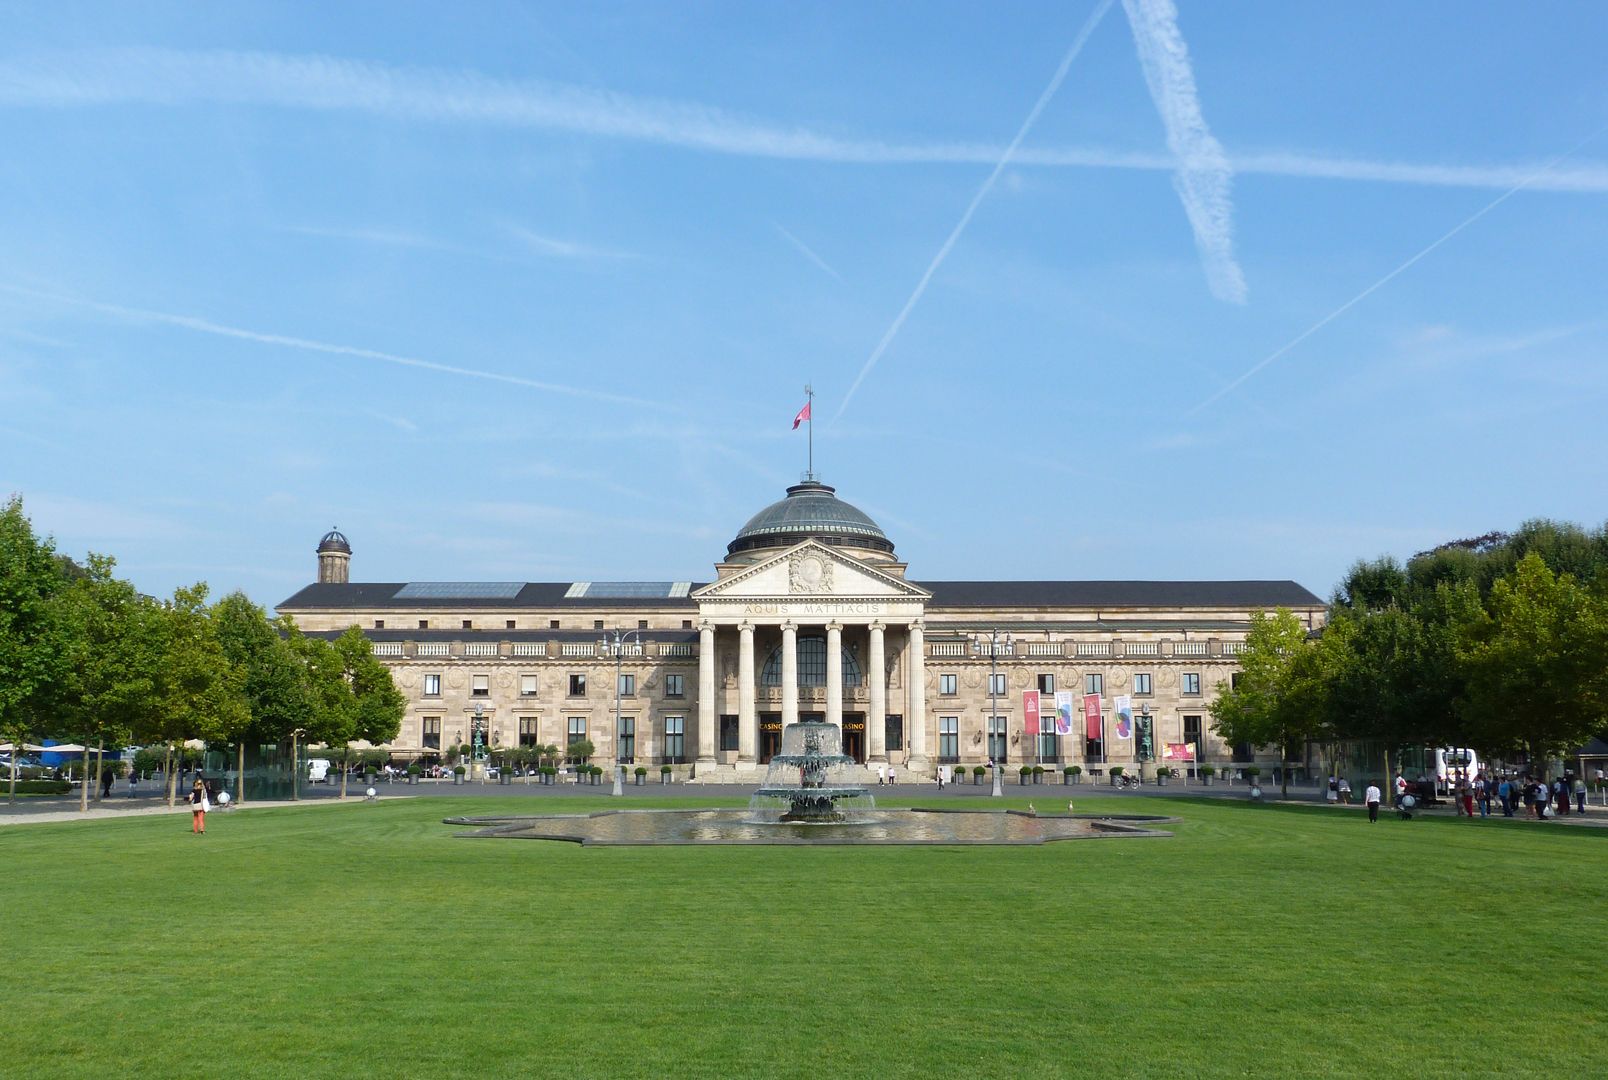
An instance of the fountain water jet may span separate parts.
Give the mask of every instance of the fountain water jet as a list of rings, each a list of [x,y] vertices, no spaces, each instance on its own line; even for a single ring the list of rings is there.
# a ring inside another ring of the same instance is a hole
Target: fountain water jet
[[[765,780],[750,799],[749,820],[759,823],[842,824],[868,820],[875,809],[875,800],[866,787],[856,781],[857,762],[842,753],[842,730],[833,724],[813,721],[789,724],[783,729],[780,752],[770,759]]]

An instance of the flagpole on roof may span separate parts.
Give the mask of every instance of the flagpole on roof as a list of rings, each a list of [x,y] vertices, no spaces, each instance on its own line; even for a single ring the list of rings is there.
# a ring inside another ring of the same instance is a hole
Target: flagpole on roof
[[[813,469],[813,411],[812,407],[813,397],[813,390],[811,384],[805,386],[807,400],[806,411],[808,418],[808,466],[806,478],[811,481],[815,481],[815,475]]]

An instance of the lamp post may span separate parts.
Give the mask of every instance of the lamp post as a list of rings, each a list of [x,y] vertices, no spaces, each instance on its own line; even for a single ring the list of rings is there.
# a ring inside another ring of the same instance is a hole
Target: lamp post
[[[989,694],[990,712],[988,719],[988,732],[990,756],[994,764],[992,797],[1003,797],[1002,772],[1006,750],[1006,744],[1001,731],[1000,755],[995,756],[992,745],[997,714],[997,693],[996,689],[998,657],[1012,655],[1012,637],[994,628],[985,639],[980,633],[971,635],[971,643],[974,654],[980,657],[986,654],[990,660]]]
[[[484,772],[481,749],[484,744],[484,703],[476,701],[474,707],[474,717],[471,733],[470,778],[474,779],[474,772],[478,767],[483,780]]]
[[[634,648],[639,654],[642,646],[641,632],[634,630],[628,632],[617,629],[611,633],[606,632],[599,641],[599,648],[607,655],[611,652],[616,662],[615,727],[615,746],[616,794],[623,794],[619,789],[619,775],[624,766],[619,762],[619,744],[622,704],[621,682],[623,658],[628,648]],[[633,760],[635,753],[635,747],[633,742]]]
[[[1153,729],[1151,727],[1149,707],[1147,703],[1142,703],[1140,714],[1140,727],[1137,740],[1139,777],[1141,784],[1143,780],[1144,761],[1154,757]]]

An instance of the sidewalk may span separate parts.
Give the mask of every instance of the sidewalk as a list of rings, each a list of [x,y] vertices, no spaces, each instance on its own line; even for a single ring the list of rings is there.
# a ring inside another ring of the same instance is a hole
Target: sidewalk
[[[170,808],[162,798],[122,798],[90,803],[87,811],[79,811],[76,801],[29,799],[10,807],[0,802],[0,827],[42,823],[98,820],[167,814],[174,815],[190,813],[190,806],[182,801]],[[210,813],[230,815],[260,808],[271,808],[362,804],[365,800],[360,793],[355,798],[288,801],[252,801],[243,806],[214,807]]]

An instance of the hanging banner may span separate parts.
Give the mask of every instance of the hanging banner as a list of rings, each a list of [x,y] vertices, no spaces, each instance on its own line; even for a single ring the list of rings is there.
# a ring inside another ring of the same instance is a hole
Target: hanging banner
[[[1070,691],[1057,691],[1055,695],[1056,716],[1055,721],[1056,733],[1060,735],[1068,735],[1072,732],[1074,713],[1074,694]]]
[[[1164,760],[1190,762],[1194,761],[1194,749],[1192,743],[1166,743],[1164,749]]]
[[[1103,736],[1103,724],[1101,714],[1101,696],[1097,694],[1088,694],[1083,697],[1084,712],[1086,727],[1086,737],[1091,740],[1100,740]]]
[[[1119,695],[1114,698],[1114,707],[1117,717],[1116,738],[1125,740],[1131,737],[1133,716],[1132,701],[1130,695]]]
[[[1029,690],[1023,692],[1023,703],[1024,733],[1029,736],[1038,736],[1040,727],[1040,690]]]

